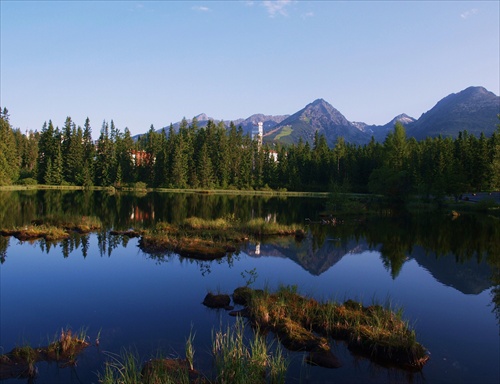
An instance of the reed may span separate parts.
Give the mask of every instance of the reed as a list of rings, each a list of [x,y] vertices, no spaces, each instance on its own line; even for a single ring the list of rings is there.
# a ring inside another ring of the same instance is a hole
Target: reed
[[[426,349],[416,341],[416,334],[407,321],[403,319],[403,312],[401,308],[394,310],[389,305],[385,307],[377,304],[366,307],[356,301],[348,300],[343,303],[330,302],[322,303],[298,294],[296,286],[282,286],[274,293],[266,293],[245,287],[235,290],[236,298],[244,289],[247,308],[245,312],[254,326],[269,330],[278,335],[283,345],[289,349],[316,352],[330,352],[329,342],[323,335],[347,341],[349,350],[378,361],[411,370],[420,370],[429,358]]]
[[[264,336],[257,329],[252,340],[245,342],[244,333],[244,324],[242,320],[238,319],[233,327],[228,326],[225,330],[218,331],[213,334],[212,351],[214,356],[216,375],[215,382],[222,384],[230,383],[239,384],[265,383],[267,378],[271,383],[284,383],[288,363],[282,353],[280,346],[277,346],[276,351],[273,355],[269,352],[269,347]]]

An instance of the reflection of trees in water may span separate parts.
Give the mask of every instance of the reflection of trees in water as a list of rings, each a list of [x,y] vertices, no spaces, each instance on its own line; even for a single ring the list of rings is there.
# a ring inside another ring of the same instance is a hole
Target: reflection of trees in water
[[[9,245],[10,239],[10,237],[6,237],[0,236],[0,264],[2,264],[5,262],[7,254],[7,250]]]
[[[150,259],[155,261],[156,264],[162,264],[179,260],[181,264],[197,265],[203,277],[210,274],[214,265],[222,265],[226,264],[230,268],[234,267],[234,262],[239,260],[240,258],[239,252],[229,255],[219,259],[207,261],[205,260],[200,260],[183,257],[175,253],[170,251],[149,253],[143,251]]]
[[[111,235],[106,231],[102,231],[97,234],[98,244],[99,253],[101,257],[106,256],[111,257],[112,251],[116,249],[120,245],[126,247],[128,240],[128,236]]]
[[[230,215],[242,221],[257,217],[264,217],[269,214],[277,214],[279,222],[284,224],[303,223],[305,218],[323,208],[324,199],[275,196],[230,195],[191,193],[151,193],[141,196],[133,193],[100,191],[38,190],[36,191],[16,191],[0,192],[0,223],[5,227],[23,226],[45,217],[84,216],[93,216],[98,217],[106,229],[147,228],[159,221],[163,221],[177,224],[189,217],[198,217],[206,219],[213,219]]]
[[[192,216],[208,219],[231,216],[242,221],[257,217],[265,217],[270,214],[275,214],[278,222],[285,224],[298,223],[304,224],[306,216],[315,219],[324,206],[325,199],[273,196],[227,195],[191,193],[150,193],[144,196],[139,196],[132,193],[110,193],[106,191],[91,191],[32,190],[26,191],[0,191],[0,221],[3,227],[21,226],[46,217],[69,217],[96,216],[102,221],[102,232],[97,233],[99,254],[108,256],[121,244],[125,247],[129,239],[125,236],[111,236],[106,232],[111,229],[147,228],[159,221],[177,224]],[[372,217],[360,220],[344,218],[342,223],[334,227],[327,225],[310,226],[314,252],[322,248],[324,243],[338,238],[343,245],[349,240],[365,239],[371,249],[380,249],[382,261],[393,278],[397,277],[404,263],[414,247],[419,246],[429,253],[440,257],[453,254],[457,262],[462,263],[470,260],[487,261],[494,273],[492,280],[494,286],[492,292],[495,309],[500,318],[500,271],[500,224],[498,219],[484,215],[462,215],[453,219],[447,214],[434,213],[395,217]],[[89,236],[74,235],[60,243],[64,258],[81,247],[83,257],[87,256],[89,249]],[[5,262],[9,240],[0,237],[0,262]],[[48,252],[55,244],[38,239],[42,252]],[[211,267],[200,263],[200,270],[209,273]],[[131,219],[132,213],[138,220]]]
[[[461,263],[475,258],[478,263],[482,261],[488,261],[490,265],[500,254],[500,228],[496,219],[490,217],[475,215],[463,215],[454,220],[444,214],[430,214],[426,215],[415,215],[397,218],[371,218],[364,224],[360,226],[361,231],[371,247],[381,245],[380,249],[382,256],[391,267],[394,274],[416,245],[420,246],[430,253],[434,253],[437,257],[454,254],[457,262]]]
[[[18,217],[22,210],[19,199],[19,194],[13,191],[0,191],[0,223],[2,223],[2,226],[6,228],[18,226],[24,224],[21,222],[19,222]]]

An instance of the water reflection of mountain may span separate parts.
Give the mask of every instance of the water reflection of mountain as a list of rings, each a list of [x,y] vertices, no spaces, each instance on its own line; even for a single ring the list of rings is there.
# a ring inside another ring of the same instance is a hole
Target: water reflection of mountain
[[[421,266],[427,270],[438,281],[447,286],[452,287],[465,294],[479,294],[492,286],[491,278],[492,274],[491,268],[484,259],[479,262],[474,258],[464,261],[457,261],[456,256],[450,253],[443,256],[438,256],[433,252],[429,252],[419,246],[415,246],[411,255],[417,262]]]
[[[364,239],[358,241],[354,239],[346,240],[327,239],[321,246],[315,244],[313,238],[307,238],[299,242],[289,238],[280,238],[273,242],[254,245],[249,245],[245,252],[252,257],[278,257],[292,260],[313,275],[320,275],[328,270],[336,264],[346,255],[361,253],[368,250],[380,249],[380,247],[370,247]],[[446,255],[437,257],[435,253],[427,251],[421,246],[415,245],[411,253],[405,261],[413,259],[422,267],[426,269],[436,280],[445,285],[452,287],[465,294],[478,294],[491,287],[491,267],[484,260],[479,262],[475,259],[470,259],[466,261],[457,261],[456,257],[450,253]]]
[[[327,239],[319,248],[311,236],[298,242],[291,238],[282,238],[272,243],[266,243],[255,246],[250,246],[245,252],[253,257],[269,256],[287,258],[295,262],[307,271],[313,275],[319,275],[325,272],[342,259],[345,255],[359,253],[369,249],[369,247],[366,241],[347,240]]]

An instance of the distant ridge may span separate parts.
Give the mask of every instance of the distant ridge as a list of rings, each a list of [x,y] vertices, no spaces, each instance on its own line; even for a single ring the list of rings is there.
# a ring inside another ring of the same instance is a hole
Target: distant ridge
[[[457,137],[459,132],[466,130],[471,134],[478,136],[482,132],[489,137],[494,131],[496,125],[500,122],[497,117],[500,112],[500,97],[482,87],[470,87],[460,92],[451,94],[439,101],[432,109],[425,113],[413,124],[408,129],[408,134],[419,140],[440,135],[447,137]]]
[[[481,86],[467,88],[457,93],[453,93],[443,98],[430,110],[422,114],[420,118],[416,119],[403,113],[393,118],[385,125],[370,125],[363,122],[349,122],[343,114],[323,99],[318,99],[307,105],[302,109],[290,115],[274,115],[254,114],[245,119],[232,120],[235,125],[242,128],[245,134],[255,134],[257,122],[262,122],[264,130],[264,141],[269,143],[296,144],[301,140],[312,144],[316,132],[324,135],[329,146],[333,147],[339,137],[343,137],[347,143],[360,144],[367,144],[373,137],[381,143],[399,120],[405,126],[408,136],[421,140],[426,138],[439,136],[456,138],[460,131],[467,130],[469,134],[477,136],[483,133],[488,137],[492,135],[500,121],[497,117],[500,113],[500,97]],[[203,113],[196,116],[199,127],[205,127],[210,119],[218,124],[221,120],[214,119]],[[175,130],[179,130],[180,122],[172,124]],[[225,126],[229,127],[231,120],[222,120]],[[157,131],[168,130],[169,125]],[[188,125],[193,121],[187,118]]]

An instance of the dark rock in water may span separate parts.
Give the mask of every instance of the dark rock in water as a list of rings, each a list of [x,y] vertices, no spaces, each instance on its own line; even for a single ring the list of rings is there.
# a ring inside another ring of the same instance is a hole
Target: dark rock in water
[[[132,230],[120,231],[114,230],[109,231],[110,235],[120,235],[125,236],[130,238],[134,238],[139,237],[141,236],[140,232]]]
[[[298,231],[297,229],[295,233],[295,237],[297,240],[301,240],[305,238],[306,236],[306,234],[304,230],[300,229]]]
[[[322,351],[314,351],[310,352],[306,359],[306,363],[326,368],[338,368],[342,366],[342,364],[338,358],[330,351],[326,351],[320,350]]]
[[[211,293],[208,293],[205,297],[203,303],[206,306],[210,308],[228,308],[230,304],[230,296],[226,294],[221,294],[215,295]]]
[[[233,295],[233,300],[235,304],[244,305],[248,305],[249,302],[251,298],[253,290],[251,288],[245,287],[239,287],[234,290]]]

